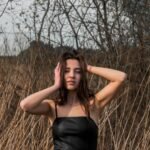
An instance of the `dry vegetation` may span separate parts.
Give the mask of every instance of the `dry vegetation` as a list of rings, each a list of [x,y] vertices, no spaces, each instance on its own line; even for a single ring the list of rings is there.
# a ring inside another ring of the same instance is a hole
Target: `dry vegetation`
[[[53,70],[61,53],[60,51],[49,51],[38,48],[30,48],[23,52],[17,57],[1,57],[0,60],[0,103],[1,101],[0,110],[0,149],[3,150],[48,150],[53,149],[53,146],[51,132],[51,127],[47,117],[32,115],[23,112],[19,106],[19,103],[23,98],[32,93],[52,85],[53,83]],[[150,144],[150,96],[150,50],[143,48],[136,48],[138,49],[118,50],[117,56],[110,53],[102,53],[99,51],[93,52],[91,51],[83,52],[89,64],[117,69],[125,72],[128,74],[128,78],[117,97],[105,108],[99,120],[99,139],[98,150],[150,150]],[[90,86],[96,90],[100,89],[107,84],[107,81],[94,75],[88,75]]]

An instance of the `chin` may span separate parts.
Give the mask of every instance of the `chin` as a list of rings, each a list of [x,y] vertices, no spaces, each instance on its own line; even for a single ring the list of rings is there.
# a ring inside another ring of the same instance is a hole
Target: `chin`
[[[75,91],[77,89],[75,88],[67,88],[67,90],[71,91]]]
[[[76,87],[67,87],[67,90],[74,91],[78,88]]]

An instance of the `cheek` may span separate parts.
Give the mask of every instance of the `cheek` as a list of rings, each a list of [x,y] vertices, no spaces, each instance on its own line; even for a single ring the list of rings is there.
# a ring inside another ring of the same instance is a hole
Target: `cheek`
[[[65,81],[67,79],[67,75],[65,73],[64,77]]]
[[[79,83],[81,79],[81,75],[78,75],[79,76],[77,76]]]

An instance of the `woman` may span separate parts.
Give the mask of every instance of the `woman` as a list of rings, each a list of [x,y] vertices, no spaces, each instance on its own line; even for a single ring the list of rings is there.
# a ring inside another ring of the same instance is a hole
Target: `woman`
[[[54,81],[54,85],[45,89],[30,95],[21,101],[20,105],[23,110],[32,114],[39,114],[48,116],[50,120],[52,126],[52,130],[54,146],[54,150],[97,150],[98,126],[97,124],[99,115],[101,111],[115,96],[120,87],[123,83],[127,77],[126,73],[112,69],[101,67],[92,66],[87,64],[86,63],[83,56],[77,51],[73,50],[68,52],[63,53],[54,71],[55,75]],[[93,73],[106,79],[111,82],[101,90],[94,94],[88,87],[87,78],[87,72]],[[48,96],[57,91],[59,91],[59,97],[55,100],[46,99]]]

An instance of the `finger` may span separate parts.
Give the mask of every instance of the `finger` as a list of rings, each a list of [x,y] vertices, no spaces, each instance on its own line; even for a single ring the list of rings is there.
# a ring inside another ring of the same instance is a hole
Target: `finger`
[[[60,62],[58,62],[58,67],[60,67]]]
[[[58,62],[58,68],[60,68],[60,62]]]
[[[58,62],[56,67],[58,68],[59,66],[59,62]]]

